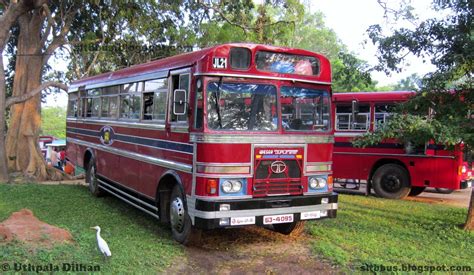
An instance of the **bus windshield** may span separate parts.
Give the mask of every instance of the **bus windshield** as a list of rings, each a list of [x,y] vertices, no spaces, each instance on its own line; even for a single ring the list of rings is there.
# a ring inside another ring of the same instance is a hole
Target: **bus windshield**
[[[280,91],[281,95],[282,121],[283,128],[288,131],[328,131],[330,127],[330,121],[329,110],[330,102],[329,93],[323,90],[319,90],[290,86],[283,86]]]
[[[207,86],[207,108],[208,128],[215,130],[252,131],[276,131],[278,128],[278,117],[276,105],[277,103],[277,90],[275,86],[266,84],[237,83],[221,82],[210,82]]]

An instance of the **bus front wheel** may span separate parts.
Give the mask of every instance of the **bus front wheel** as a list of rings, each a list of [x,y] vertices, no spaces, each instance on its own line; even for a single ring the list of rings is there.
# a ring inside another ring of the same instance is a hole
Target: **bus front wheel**
[[[298,236],[302,234],[304,230],[304,221],[296,221],[298,222],[287,223],[277,224],[273,224],[273,231],[280,233],[285,235]]]
[[[195,243],[199,241],[201,233],[200,230],[193,228],[191,220],[184,203],[184,195],[179,185],[176,184],[173,188],[171,195],[170,202],[169,213],[170,217],[171,229],[173,238],[178,242],[185,245]]]
[[[385,164],[377,169],[374,174],[372,178],[372,183],[375,193],[379,196],[384,198],[393,199],[402,199],[407,197],[411,190],[410,185],[408,173],[402,166],[395,164]]]

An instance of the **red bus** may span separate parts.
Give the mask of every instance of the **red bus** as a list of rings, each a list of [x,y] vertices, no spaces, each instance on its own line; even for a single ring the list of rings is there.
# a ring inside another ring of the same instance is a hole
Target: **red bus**
[[[470,169],[463,160],[462,146],[458,146],[453,150],[448,150],[445,146],[428,143],[422,148],[415,148],[400,143],[396,140],[387,140],[380,144],[363,148],[354,148],[351,142],[353,138],[382,126],[390,117],[391,109],[397,104],[406,101],[416,93],[407,91],[398,91],[396,92],[369,92],[333,93],[333,110],[335,114],[335,140],[333,160],[333,169],[335,181],[339,187],[359,189],[364,183],[366,194],[370,193],[370,188],[373,188],[377,195],[386,198],[400,199],[409,195],[414,196],[418,195],[424,191],[426,187],[443,188],[453,190],[467,188],[472,185]]]
[[[265,225],[280,233],[288,234],[295,230],[300,231],[305,220],[336,217],[338,195],[333,193],[331,163],[334,138],[331,120],[331,73],[329,60],[321,55],[303,50],[252,44],[225,44],[175,56],[76,81],[70,85],[67,125],[67,161],[86,171],[86,181],[92,194],[110,193],[166,223],[171,224],[172,235],[178,242],[185,243],[193,237],[193,231],[248,225]]]

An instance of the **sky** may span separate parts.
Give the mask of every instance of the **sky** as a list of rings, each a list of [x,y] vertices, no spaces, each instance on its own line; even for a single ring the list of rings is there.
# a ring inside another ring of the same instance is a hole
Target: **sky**
[[[370,41],[366,33],[366,31],[370,25],[377,24],[384,26],[386,21],[384,18],[384,11],[377,2],[377,0],[301,0],[305,5],[310,7],[311,12],[321,11],[325,16],[325,22],[328,27],[334,30],[338,37],[347,47],[350,51],[361,59],[366,61],[372,66],[377,64],[376,52],[376,48]],[[381,72],[373,72],[372,77],[381,86],[393,84],[406,77],[414,73],[423,75],[436,69],[429,61],[425,63],[418,58],[412,56],[408,56],[407,63],[401,73],[393,73],[388,76]],[[418,15],[421,20],[427,18],[436,16],[436,14],[430,7],[432,0],[412,0],[411,5],[415,8],[414,13]],[[67,99],[65,93],[52,95],[47,97],[47,103],[43,106],[67,106]],[[387,0],[391,7],[397,7],[402,0]],[[396,27],[408,26],[402,22],[397,22]],[[65,70],[64,61],[62,64]],[[365,39],[369,42],[364,43]]]
[[[386,21],[384,18],[384,11],[380,5],[374,0],[302,0],[309,4],[312,12],[321,11],[325,16],[324,21],[329,28],[333,29],[342,42],[348,47],[348,49],[361,59],[365,60],[371,65],[377,65],[376,50],[378,49],[372,44],[366,32],[370,25],[379,24],[383,26]],[[381,72],[376,72],[372,73],[372,78],[377,81],[379,85],[386,85],[395,83],[414,73],[423,75],[436,69],[430,62],[425,63],[421,60],[413,56],[408,56],[407,65],[401,73],[395,74],[388,76]],[[414,12],[422,19],[435,16],[435,12],[430,7],[432,0],[412,0],[411,5],[415,8]],[[398,7],[400,0],[387,0],[391,7]],[[402,22],[397,22],[397,27],[401,26],[406,27],[407,25]],[[364,44],[364,39],[369,42]]]

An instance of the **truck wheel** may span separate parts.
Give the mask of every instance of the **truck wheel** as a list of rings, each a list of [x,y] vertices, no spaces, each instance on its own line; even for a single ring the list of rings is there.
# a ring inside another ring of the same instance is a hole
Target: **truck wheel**
[[[377,195],[384,198],[393,199],[402,199],[408,196],[411,190],[410,185],[408,173],[404,168],[399,165],[395,164],[385,164],[377,169],[374,174],[372,178],[372,185]]]
[[[304,226],[305,222],[303,221],[298,221],[296,222],[289,223],[275,224],[273,226],[273,231],[286,235],[296,236],[300,236],[302,234],[304,230]]]
[[[412,187],[410,192],[408,196],[417,196],[423,192],[427,188],[425,187]]]
[[[88,164],[88,166],[86,172],[86,183],[88,183],[88,187],[90,192],[93,196],[99,197],[104,195],[104,191],[99,188],[99,184],[98,180],[96,176],[96,171],[95,160],[91,159]]]
[[[176,184],[173,188],[171,195],[170,202],[169,212],[170,216],[171,229],[173,238],[178,242],[185,245],[190,244],[194,244],[199,242],[201,235],[201,231],[194,228],[193,229],[191,219],[188,213],[186,207],[184,203],[184,195],[180,187]]]
[[[454,190],[453,189],[441,188],[435,188],[435,190],[439,193],[446,194],[450,194],[454,192]]]

